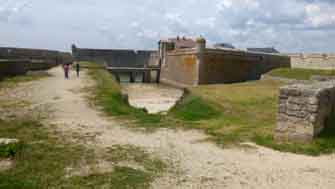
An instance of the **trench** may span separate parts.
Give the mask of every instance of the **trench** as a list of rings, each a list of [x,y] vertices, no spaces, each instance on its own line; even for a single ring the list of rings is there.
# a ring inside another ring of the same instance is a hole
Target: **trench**
[[[180,89],[169,86],[163,84],[143,83],[121,83],[122,92],[128,95],[128,101],[130,105],[136,108],[143,108],[150,114],[158,114],[160,113],[165,114],[176,105],[178,101],[182,98],[184,93],[183,89]]]

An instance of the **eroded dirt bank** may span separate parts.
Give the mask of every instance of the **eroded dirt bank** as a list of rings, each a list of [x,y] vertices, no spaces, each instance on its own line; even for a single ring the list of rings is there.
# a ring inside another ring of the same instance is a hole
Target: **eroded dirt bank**
[[[181,89],[174,88],[169,86],[156,84],[146,84],[138,83],[136,84],[124,84],[122,85],[124,93],[128,94],[129,100],[129,104],[134,107],[139,108],[145,108],[149,114],[165,113],[175,106],[178,101],[182,98],[184,91]]]

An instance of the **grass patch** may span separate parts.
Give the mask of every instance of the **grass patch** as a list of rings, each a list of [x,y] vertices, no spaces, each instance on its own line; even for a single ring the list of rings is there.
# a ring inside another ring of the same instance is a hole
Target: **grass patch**
[[[270,80],[258,81],[227,85],[221,85],[201,86],[193,89],[192,92],[211,102],[215,102],[221,107],[222,115],[213,120],[204,121],[192,127],[205,129],[213,138],[217,143],[222,145],[237,144],[244,142],[252,141],[259,145],[269,147],[280,151],[317,156],[317,155],[335,153],[335,115],[329,117],[326,129],[312,142],[308,144],[294,143],[277,143],[273,137],[273,133],[276,126],[277,100],[278,88],[284,84],[282,82]]]
[[[309,80],[313,75],[330,76],[334,76],[335,74],[335,70],[322,70],[310,69],[292,68],[278,68],[280,69],[275,69],[268,73],[268,75],[278,77],[286,78],[290,79],[303,80]]]
[[[18,142],[20,143],[13,143],[0,145],[0,158],[13,158],[22,148],[22,143]]]
[[[177,106],[172,111],[172,112],[176,118],[186,121],[195,121],[206,120],[211,119],[220,115],[220,112],[214,108],[207,102],[200,98],[201,97],[189,95]]]
[[[192,121],[197,121],[205,119],[210,119],[218,115],[220,113],[210,106],[206,104],[206,102],[199,97],[197,97],[190,95],[186,98],[171,112],[169,116],[155,115],[150,114],[146,113],[143,109],[139,109],[132,107],[126,103],[121,94],[121,89],[119,85],[113,78],[111,74],[107,71],[103,69],[89,69],[88,73],[96,82],[95,87],[91,90],[93,95],[92,99],[95,103],[95,104],[102,108],[104,112],[111,116],[116,116],[127,119],[131,119],[141,126],[146,128],[171,127],[175,127],[179,120]],[[188,111],[191,107],[192,111]]]
[[[82,147],[68,144],[62,142],[45,131],[45,129],[39,122],[28,120],[13,121],[7,122],[0,119],[0,137],[7,138],[16,138],[23,142],[21,149],[17,153],[14,157],[15,164],[15,168],[4,172],[0,172],[0,188],[47,188],[52,187],[56,188],[63,185],[61,184],[66,181],[65,174],[66,174],[65,169],[68,165],[73,165],[77,163],[77,160],[88,156]]]
[[[327,124],[325,128],[316,139],[311,142],[312,143],[301,145],[303,144],[277,144],[273,142],[272,143],[266,143],[263,145],[266,145],[271,144],[269,145],[271,148],[271,145],[276,149],[283,151],[284,151],[307,154],[311,155],[316,156],[323,154],[328,154],[335,153],[335,114],[334,114],[328,118]]]
[[[115,145],[114,147],[108,148],[106,154],[104,154],[104,158],[108,161],[115,163],[115,165],[112,172],[108,173],[100,174],[94,174],[82,177],[78,176],[72,177],[68,183],[72,187],[74,186],[82,188],[94,188],[97,186],[108,188],[123,189],[134,188],[143,189],[150,188],[150,183],[164,171],[166,167],[166,164],[157,158],[153,158],[147,153],[140,148],[134,146],[128,145],[123,146],[119,145]],[[139,167],[143,167],[143,169],[140,169],[129,166],[123,166],[119,164],[122,163],[128,164],[129,163],[137,165]]]
[[[138,147],[129,145],[123,145],[125,146],[118,145],[114,145],[114,146],[108,149],[108,160],[115,162],[130,162],[143,166],[144,169],[152,173],[156,173],[153,175],[156,175],[164,171],[167,167],[167,165],[162,161],[160,159],[151,157],[151,155],[146,152],[142,149]]]
[[[151,116],[142,111],[129,107],[129,105],[123,102],[118,84],[114,81],[109,73],[103,70],[90,70],[90,73],[97,82],[96,99],[99,103],[109,115],[120,116],[137,120],[136,126],[153,128],[168,127],[192,128],[204,130],[216,143],[223,146],[238,145],[242,142],[252,142],[278,150],[282,151],[313,155],[316,155],[334,152],[335,147],[334,143],[335,133],[326,129],[323,134],[311,144],[278,144],[273,139],[273,132],[276,126],[277,106],[279,88],[285,84],[284,82],[272,80],[264,80],[233,84],[205,85],[197,87],[191,88],[189,93],[167,116]],[[295,76],[295,78],[309,78],[309,75],[320,74],[320,72],[313,72],[306,76]],[[335,125],[334,121],[329,125]],[[330,136],[325,137],[325,133]]]
[[[97,186],[101,186],[107,188],[123,189],[134,188],[143,189],[150,188],[150,183],[164,171],[166,167],[166,164],[160,160],[152,157],[147,153],[141,149],[137,147],[129,145],[123,146],[119,145],[115,145],[107,150],[105,155],[106,160],[113,162],[117,165],[113,167],[113,172],[109,173],[99,174],[93,174],[88,176],[80,177],[78,176],[71,178],[71,183],[79,187],[95,188]],[[118,165],[121,163],[129,163],[137,165],[144,168],[142,169],[134,168],[130,166],[124,166]]]
[[[105,156],[106,160],[116,163],[124,161],[134,161],[145,168],[145,170],[139,170],[125,166],[116,166],[110,173],[98,174],[92,173],[92,175],[67,177],[67,167],[81,167],[83,161],[89,164],[97,162],[95,152],[84,147],[84,146],[67,143],[56,135],[47,132],[45,127],[36,121],[23,120],[7,122],[0,119],[0,138],[5,137],[16,138],[23,142],[22,147],[13,158],[15,162],[15,168],[0,173],[0,188],[12,189],[21,188],[29,189],[44,188],[102,188],[104,187],[117,189],[122,188],[149,188],[151,182],[165,169],[166,165],[158,159],[152,158],[146,153],[138,148],[128,146],[124,147],[118,146],[108,151]]]
[[[107,71],[103,69],[89,69],[88,72],[91,77],[96,81],[96,85],[91,89],[92,93],[91,100],[97,105],[102,108],[104,112],[111,116],[117,116],[121,118],[130,119],[136,121],[136,123],[140,124],[145,127],[150,128],[156,127],[157,124],[161,122],[163,116],[159,115],[151,115],[147,113],[142,109],[133,108],[124,100],[121,93],[121,89],[119,85],[113,78],[111,74]]]
[[[265,135],[271,134],[276,122],[276,113],[278,89],[282,84],[281,82],[268,80],[266,81],[256,81],[236,84],[224,85],[215,85],[201,86],[191,89],[191,93],[204,99],[214,106],[216,110],[221,112],[221,114],[213,119],[201,121],[196,124],[189,125],[192,127],[203,129],[220,145],[226,145],[237,144],[241,142],[246,142],[252,140],[255,135],[261,133]]]
[[[99,174],[95,174],[83,177],[76,177],[72,179],[73,185],[65,187],[86,188],[97,188],[98,185],[100,188],[123,189],[145,189],[150,188],[150,183],[152,179],[151,175],[148,173],[128,167],[116,166],[114,169],[113,173]]]
[[[255,136],[254,140],[257,144],[269,147],[280,151],[297,153],[301,154],[305,154],[314,156],[318,156],[324,154],[328,154],[335,153],[335,124],[334,119],[335,121],[335,116],[333,116],[332,125],[328,125],[317,138],[310,143],[306,144],[294,143],[276,143],[273,138],[272,136],[260,136],[262,135]]]
[[[45,78],[50,76],[47,72],[41,71],[37,71],[33,72],[29,72],[25,75],[20,76],[8,77],[0,81],[0,88],[9,88],[17,86],[20,83],[28,82],[37,80]]]

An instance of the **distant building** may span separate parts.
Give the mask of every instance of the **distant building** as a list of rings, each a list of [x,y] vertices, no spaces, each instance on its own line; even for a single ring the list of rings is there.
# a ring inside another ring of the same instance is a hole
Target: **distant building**
[[[248,51],[257,52],[266,53],[279,54],[280,52],[273,47],[268,47],[270,48],[247,48]]]
[[[214,44],[214,48],[221,49],[222,48],[235,49],[235,48],[232,44],[226,43],[216,43],[218,44]]]

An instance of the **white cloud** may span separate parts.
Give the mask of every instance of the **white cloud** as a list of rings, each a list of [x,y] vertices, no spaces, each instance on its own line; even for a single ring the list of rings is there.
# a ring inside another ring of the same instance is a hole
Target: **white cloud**
[[[279,1],[261,0],[167,0],[98,0],[0,0],[0,41],[2,45],[59,49],[68,49],[73,42],[79,46],[98,48],[156,48],[158,39],[179,35],[187,35],[196,36],[203,34],[210,42],[229,42],[239,47],[258,46],[275,46],[284,51],[335,51],[335,46],[331,45],[335,43],[335,2],[328,0],[283,0]]]
[[[305,22],[310,25],[314,27],[334,26],[335,28],[335,6],[330,6],[326,4],[309,4],[305,6],[306,17]]]

